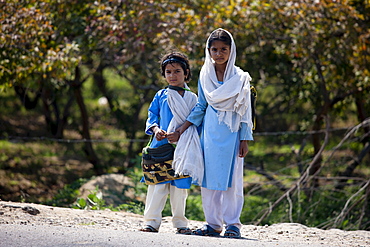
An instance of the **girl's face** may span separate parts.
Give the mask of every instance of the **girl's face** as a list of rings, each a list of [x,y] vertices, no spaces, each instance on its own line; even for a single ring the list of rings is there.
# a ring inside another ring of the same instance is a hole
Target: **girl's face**
[[[224,43],[223,41],[222,41],[217,40],[213,41],[211,46],[209,49],[209,50],[211,57],[215,62],[215,63],[220,65],[223,64],[227,63],[228,60],[230,55],[230,46]]]
[[[183,69],[179,63],[170,63],[166,65],[165,70],[165,78],[169,85],[173,86],[184,87],[185,85],[185,81],[186,75]]]

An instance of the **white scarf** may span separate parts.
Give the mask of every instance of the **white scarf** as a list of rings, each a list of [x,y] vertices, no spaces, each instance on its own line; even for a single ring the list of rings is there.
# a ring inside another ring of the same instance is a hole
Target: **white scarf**
[[[184,175],[188,175],[192,177],[193,182],[201,185],[202,183],[204,172],[204,166],[203,155],[196,126],[192,125],[182,133],[177,143],[172,164],[175,174]],[[185,90],[183,98],[176,90],[168,89],[168,103],[172,113],[173,117],[170,123],[167,132],[173,132],[186,121],[186,119],[197,102],[197,96],[192,92]],[[187,85],[184,87],[188,89]]]
[[[218,119],[220,123],[225,123],[233,133],[239,130],[241,122],[247,123],[249,127],[253,127],[251,116],[250,93],[250,82],[252,79],[247,71],[245,72],[235,65],[236,53],[236,47],[232,36],[229,32],[225,30],[229,35],[232,41],[231,45],[230,54],[225,71],[222,85],[218,82],[216,74],[214,62],[209,53],[208,48],[209,37],[207,41],[205,51],[206,57],[200,73],[200,82],[204,92],[207,101],[213,108],[217,110]]]

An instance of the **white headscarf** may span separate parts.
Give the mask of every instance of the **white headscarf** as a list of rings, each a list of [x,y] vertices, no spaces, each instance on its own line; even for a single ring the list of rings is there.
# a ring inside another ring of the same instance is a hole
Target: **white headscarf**
[[[252,79],[247,71],[245,72],[235,65],[236,55],[236,47],[232,35],[227,31],[223,29],[230,37],[232,42],[231,43],[230,55],[227,64],[223,80],[223,84],[220,84],[217,79],[215,68],[214,61],[211,57],[208,49],[208,45],[211,35],[208,37],[205,50],[206,59],[200,73],[200,82],[204,92],[207,101],[213,108],[217,110],[218,119],[220,123],[222,122],[226,124],[232,132],[236,132],[239,130],[241,122],[247,123],[252,129],[253,124],[251,115],[250,90],[250,82]]]

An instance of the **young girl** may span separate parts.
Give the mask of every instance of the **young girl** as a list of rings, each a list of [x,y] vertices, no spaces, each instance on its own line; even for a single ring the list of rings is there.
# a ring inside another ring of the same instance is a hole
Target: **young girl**
[[[224,29],[217,29],[211,33],[207,41],[205,52],[206,58],[200,73],[198,89],[198,102],[185,123],[176,130],[181,133],[193,124],[198,126],[203,123],[201,141],[204,153],[204,176],[201,191],[203,208],[207,224],[192,233],[196,235],[207,236],[219,236],[225,223],[226,230],[223,236],[233,238],[240,238],[240,216],[244,202],[243,189],[243,159],[248,152],[248,140],[253,140],[252,133],[251,107],[250,100],[250,74],[235,66],[236,48],[232,35]]]
[[[167,88],[158,91],[154,97],[148,109],[148,118],[146,124],[146,134],[155,136],[149,146],[154,148],[167,143],[177,143],[172,164],[176,173],[182,175],[189,175],[190,177],[179,179],[148,186],[144,216],[146,226],[140,231],[149,232],[158,232],[162,218],[162,212],[169,193],[173,218],[172,219],[173,225],[177,230],[177,234],[191,234],[191,230],[187,227],[188,221],[185,215],[185,207],[187,196],[187,190],[191,187],[192,179],[196,182],[201,182],[203,175],[203,157],[198,134],[195,127],[184,132],[181,138],[179,133],[174,130],[184,123],[191,110],[195,105],[197,101],[197,96],[191,92],[185,82],[190,81],[191,74],[188,58],[183,54],[178,52],[174,52],[164,56],[161,61],[161,73],[165,78],[169,85]],[[186,155],[189,153],[193,155]]]

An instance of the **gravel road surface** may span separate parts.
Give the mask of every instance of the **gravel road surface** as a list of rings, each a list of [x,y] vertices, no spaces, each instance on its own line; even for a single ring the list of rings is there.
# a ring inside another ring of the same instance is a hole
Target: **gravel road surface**
[[[231,239],[220,237],[205,237],[175,234],[175,230],[172,226],[171,217],[164,217],[159,233],[147,233],[138,231],[143,224],[143,216],[125,212],[115,212],[108,210],[81,210],[68,208],[52,207],[43,205],[0,201],[0,247],[41,246],[159,246],[237,246],[270,247],[274,246],[285,247],[317,246],[334,247],[366,247],[370,247],[370,231],[345,231],[336,229],[326,230],[307,227],[303,225],[294,223],[284,223],[265,226],[244,225],[241,231],[242,239]],[[189,221],[189,227],[193,229],[201,227],[205,222]]]

